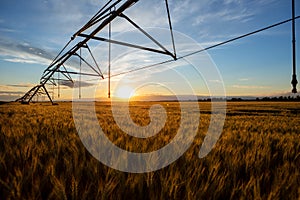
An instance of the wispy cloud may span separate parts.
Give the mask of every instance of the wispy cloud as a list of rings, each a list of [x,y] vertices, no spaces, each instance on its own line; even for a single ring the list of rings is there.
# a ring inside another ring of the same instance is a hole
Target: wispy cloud
[[[21,97],[24,93],[25,92],[19,91],[0,91],[0,101],[15,101],[16,99]]]
[[[18,84],[9,84],[4,86],[15,88],[28,88],[36,86],[33,84],[27,83],[23,84],[22,83]]]
[[[0,38],[0,59],[1,59],[8,62],[21,63],[36,64],[43,65],[44,68],[48,67],[53,60],[56,55],[54,53],[44,49],[40,47],[36,47],[26,42],[22,42],[14,40],[7,38]],[[73,57],[67,61],[64,66],[69,69],[73,70],[78,71],[79,67],[79,59],[74,57]],[[69,48],[73,47],[70,44]],[[83,69],[84,73],[85,69]],[[66,53],[66,51],[63,52]]]
[[[231,87],[238,89],[270,89],[271,87],[270,86],[266,86],[252,85],[234,85]]]
[[[0,55],[3,59],[4,60],[9,62],[26,63],[48,65],[53,57],[54,56],[50,53],[46,51],[36,47],[31,46],[27,43],[17,42],[18,41],[13,41],[9,39],[0,38]]]
[[[252,79],[250,78],[239,78],[238,81],[244,82],[249,81]]]
[[[209,80],[209,82],[214,83],[222,84],[224,83],[220,80],[216,79],[214,80]]]
[[[190,28],[192,30],[197,32],[197,40],[204,40],[209,41],[222,40],[233,37],[237,34],[239,34],[242,29],[241,27],[255,19],[256,15],[261,14],[263,6],[271,4],[273,0],[248,1],[240,0],[204,0],[202,1],[175,1],[178,2],[174,4],[173,12],[176,13],[176,21],[175,27],[182,27],[182,24],[187,24],[194,27]],[[188,33],[189,29],[181,29]]]
[[[34,86],[34,84],[28,83],[21,83],[17,84],[4,84],[0,85],[0,92],[1,90],[10,91],[14,91],[19,88],[19,89],[24,88],[30,88]]]
[[[0,28],[0,32],[12,33],[19,32],[18,30],[9,28]],[[1,25],[1,21],[0,23]]]
[[[11,101],[15,100],[24,94],[26,89],[28,89],[24,86],[28,86],[29,89],[31,86],[31,84],[21,84],[19,85],[0,85],[0,100],[3,101]]]
[[[0,95],[21,95],[25,93],[21,91],[0,91]]]
[[[251,20],[251,16],[254,16],[246,9],[242,9],[244,10],[237,12],[239,13],[232,12],[232,10],[227,8],[211,13],[207,13],[203,15],[198,16],[193,20],[193,24],[191,25],[197,26],[201,24],[206,24],[210,22],[212,22],[217,19],[224,22],[238,21],[243,23],[248,21]]]

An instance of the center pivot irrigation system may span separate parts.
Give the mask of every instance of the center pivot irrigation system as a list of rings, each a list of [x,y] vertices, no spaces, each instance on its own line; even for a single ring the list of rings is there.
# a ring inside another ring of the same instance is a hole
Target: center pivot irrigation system
[[[39,84],[30,89],[24,96],[15,100],[25,104],[29,104],[35,96],[47,95],[47,96],[53,105],[54,103],[47,89],[46,85],[58,86],[58,91],[61,83],[69,82],[69,85],[75,85],[75,81],[73,80],[71,75],[82,76],[92,76],[97,77],[100,79],[108,79],[108,96],[110,99],[110,78],[148,68],[158,67],[157,66],[182,59],[196,54],[237,40],[292,21],[292,81],[291,81],[293,93],[297,93],[296,87],[298,82],[296,75],[296,45],[295,22],[300,16],[295,16],[295,0],[292,0],[292,18],[271,25],[254,31],[228,40],[194,52],[178,57],[176,54],[175,42],[173,33],[170,13],[168,4],[168,0],[164,0],[165,4],[171,40],[173,49],[169,50],[130,18],[123,13],[140,0],[109,0],[82,28],[73,35],[69,41],[44,71]],[[162,62],[145,66],[116,74],[111,75],[111,44],[119,45],[151,52],[168,56],[170,57],[170,59]],[[150,48],[142,45],[138,45],[121,41],[111,39],[111,22],[117,18],[122,18],[129,23],[136,29],[152,41],[158,48]],[[108,42],[108,73],[106,78],[102,72],[88,44],[89,41]],[[65,63],[74,57],[79,58],[80,69],[78,71],[74,70],[69,70]],[[92,58],[92,64],[82,57],[82,49],[85,49]],[[89,67],[92,73],[82,72],[81,67],[82,63]],[[97,34],[104,32],[105,28],[108,28],[108,38],[101,37]],[[70,45],[76,38],[82,38],[78,43],[71,47]],[[81,78],[78,83],[79,91],[81,82]],[[81,92],[79,92],[79,98],[81,98]]]

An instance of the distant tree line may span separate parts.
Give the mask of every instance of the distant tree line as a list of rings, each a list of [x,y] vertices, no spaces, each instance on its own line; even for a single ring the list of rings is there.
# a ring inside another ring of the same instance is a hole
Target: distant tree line
[[[270,97],[258,97],[249,99],[247,98],[235,97],[227,99],[227,101],[237,102],[240,101],[272,101],[291,102],[289,101],[296,102],[300,102],[300,95],[296,95],[298,96],[288,96]],[[204,98],[202,99],[198,99],[199,102],[209,102],[213,100],[214,101],[224,101],[224,99],[222,98]]]
[[[300,101],[300,96],[298,95],[296,96],[286,96],[272,97],[268,97],[258,98],[257,96],[256,101],[298,101],[296,102]]]

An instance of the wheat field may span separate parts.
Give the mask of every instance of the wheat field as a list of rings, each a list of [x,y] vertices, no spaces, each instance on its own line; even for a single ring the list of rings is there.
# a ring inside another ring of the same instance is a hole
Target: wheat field
[[[227,115],[222,134],[215,147],[205,158],[199,159],[198,154],[210,121],[210,102],[200,102],[200,125],[195,140],[187,152],[171,165],[157,171],[138,174],[121,172],[107,167],[90,155],[81,142],[76,130],[72,115],[72,104],[68,102],[62,102],[55,106],[45,103],[33,103],[29,105],[23,105],[16,103],[11,103],[0,105],[0,199],[300,199],[300,103],[292,102],[227,102]],[[136,152],[147,152],[159,149],[168,143],[176,134],[180,117],[180,111],[179,104],[175,102],[156,102],[162,105],[167,111],[167,121],[160,133],[154,137],[143,139],[128,136],[117,127],[112,116],[110,103],[98,102],[95,107],[99,123],[111,141],[121,148]],[[154,102],[131,102],[130,107],[130,113],[133,121],[142,126],[147,125],[150,121],[148,110]]]

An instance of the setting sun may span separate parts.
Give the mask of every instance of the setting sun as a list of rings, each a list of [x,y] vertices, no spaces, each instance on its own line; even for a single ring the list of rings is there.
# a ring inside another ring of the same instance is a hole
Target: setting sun
[[[115,97],[123,99],[130,99],[133,95],[134,97],[134,91],[135,93],[134,89],[128,86],[121,86],[117,88],[115,93]]]

